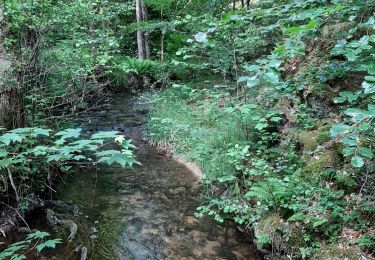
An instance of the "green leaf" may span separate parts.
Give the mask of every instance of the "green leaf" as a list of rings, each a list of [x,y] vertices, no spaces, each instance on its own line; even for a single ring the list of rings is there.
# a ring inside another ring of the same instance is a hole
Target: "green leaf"
[[[311,220],[311,217],[301,213],[297,213],[293,215],[287,220],[290,221],[302,221]]]
[[[45,232],[37,231],[33,233],[32,233],[27,236],[27,239],[42,239],[49,236],[49,233]]]
[[[272,72],[267,72],[264,77],[266,81],[270,83],[275,84],[279,82],[279,77],[276,73]]]
[[[330,130],[331,136],[334,138],[344,134],[348,133],[350,128],[348,125],[342,124],[336,124],[338,125],[333,125]]]
[[[133,164],[137,163],[137,161],[133,158],[126,154],[121,153],[117,153],[115,154],[114,154],[109,157],[103,157],[98,161],[101,162],[105,162],[110,166],[115,163],[117,163],[121,165],[123,167],[127,165],[128,164],[131,168]]]
[[[0,158],[3,158],[7,156],[8,154],[8,152],[4,150],[0,150]]]
[[[366,81],[365,80],[362,84],[362,88],[364,89],[364,93],[366,94],[370,94],[375,93],[375,83],[370,83]]]
[[[36,245],[36,249],[39,253],[40,252],[45,248],[55,248],[57,243],[58,244],[62,242],[61,241],[60,239],[56,239],[52,240],[48,240],[42,243],[37,246]]]
[[[352,166],[357,168],[361,168],[364,164],[364,162],[363,158],[358,156],[354,156],[351,161]]]
[[[346,157],[350,156],[354,154],[356,149],[355,147],[345,147],[342,152],[342,154]]]
[[[240,77],[238,80],[238,82],[248,82],[246,81],[250,78],[246,76],[242,76],[244,77]]]
[[[14,133],[7,133],[3,135],[0,138],[0,142],[4,143],[4,144],[8,145],[12,142],[22,142],[22,140],[26,137],[21,136],[21,135]]]
[[[104,131],[96,133],[91,136],[91,139],[105,139],[114,138],[121,132],[115,131]]]
[[[340,103],[344,103],[346,100],[346,98],[342,97],[338,97],[334,99],[334,103],[339,104]]]
[[[374,156],[374,154],[369,148],[365,147],[359,147],[359,153],[364,156],[369,158],[373,158]]]
[[[328,222],[328,220],[326,219],[318,219],[314,221],[313,224],[313,228],[319,227],[320,226]]]
[[[248,66],[244,66],[244,68],[246,71],[253,72],[257,72],[261,70],[262,68],[261,66],[257,65],[246,65]]]
[[[319,23],[317,21],[313,20],[312,19],[309,23],[304,26],[305,31],[306,30],[310,30],[313,29],[317,26],[318,26]]]
[[[262,130],[268,127],[268,124],[266,123],[257,123],[255,126],[256,129],[258,130]]]
[[[59,140],[55,141],[55,144],[61,145],[65,143],[66,139],[73,138],[78,138],[81,134],[82,129],[78,128],[76,129],[67,129],[59,132],[54,135],[57,136],[61,136]]]
[[[36,135],[49,136],[49,132],[52,130],[39,128],[34,128],[33,131],[34,134]]]

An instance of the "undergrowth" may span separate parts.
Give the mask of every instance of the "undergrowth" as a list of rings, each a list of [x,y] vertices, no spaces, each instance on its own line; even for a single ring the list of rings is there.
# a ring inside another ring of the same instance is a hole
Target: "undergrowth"
[[[375,236],[374,223],[374,160],[374,54],[374,5],[366,1],[313,1],[265,1],[253,3],[249,10],[240,9],[219,15],[205,14],[198,17],[187,16],[180,24],[195,23],[191,38],[176,54],[174,64],[185,66],[187,75],[191,71],[212,72],[209,81],[201,72],[194,78],[185,78],[155,96],[148,126],[150,141],[155,144],[168,144],[189,159],[198,163],[203,169],[206,200],[197,210],[196,216],[212,215],[219,223],[232,219],[253,232],[259,248],[274,254],[298,258],[328,259],[332,257],[355,259],[372,256]]]

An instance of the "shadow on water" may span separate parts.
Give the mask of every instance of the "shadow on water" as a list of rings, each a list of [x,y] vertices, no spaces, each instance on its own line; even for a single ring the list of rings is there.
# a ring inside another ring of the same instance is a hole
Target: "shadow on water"
[[[253,259],[261,259],[251,241],[232,226],[223,227],[218,225],[210,218],[198,219],[194,217],[194,213],[201,200],[200,193],[201,189],[196,178],[185,166],[158,154],[155,150],[142,140],[144,133],[144,124],[147,119],[147,105],[142,103],[139,99],[122,94],[114,98],[109,107],[105,111],[89,113],[77,121],[77,126],[89,130],[122,130],[127,138],[132,138],[137,147],[136,156],[143,166],[137,166],[133,169],[125,169],[117,167],[105,167],[81,170],[68,178],[58,187],[58,198],[67,201],[72,201],[80,207],[80,214],[76,216],[67,216],[78,224],[78,234],[74,241],[59,248],[57,259],[79,259],[79,255],[75,250],[79,244],[88,248],[88,259]]]

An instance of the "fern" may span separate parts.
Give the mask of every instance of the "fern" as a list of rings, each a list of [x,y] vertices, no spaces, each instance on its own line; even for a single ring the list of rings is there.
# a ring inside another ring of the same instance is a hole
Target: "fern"
[[[6,169],[13,163],[13,159],[11,158],[8,158],[0,160],[0,170]]]

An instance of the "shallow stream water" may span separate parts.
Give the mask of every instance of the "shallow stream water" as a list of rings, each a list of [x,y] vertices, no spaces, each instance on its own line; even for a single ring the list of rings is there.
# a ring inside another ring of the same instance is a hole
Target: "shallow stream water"
[[[67,216],[78,224],[78,234],[72,242],[59,247],[57,259],[79,259],[79,254],[76,249],[78,245],[85,246],[88,250],[88,259],[102,260],[107,259],[255,259],[261,259],[250,239],[239,231],[234,225],[219,226],[212,218],[196,219],[193,214],[202,200],[199,180],[183,165],[171,159],[161,155],[143,139],[145,132],[145,123],[147,119],[147,104],[143,103],[141,99],[124,94],[118,94],[104,111],[87,113],[76,121],[76,127],[81,127],[87,131],[119,130],[123,132],[127,138],[131,138],[138,148],[135,152],[138,160],[143,164],[130,169],[102,166],[97,169],[83,169],[64,180],[58,188],[58,200],[71,201],[80,207],[80,214]]]

